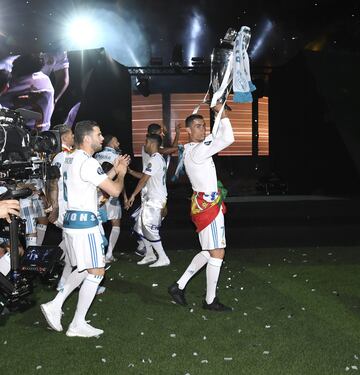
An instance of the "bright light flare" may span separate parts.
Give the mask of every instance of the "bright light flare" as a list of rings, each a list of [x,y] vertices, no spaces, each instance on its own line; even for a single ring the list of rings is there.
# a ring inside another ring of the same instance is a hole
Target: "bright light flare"
[[[190,36],[190,40],[187,60],[189,65],[191,64],[191,58],[198,55],[198,48],[199,40],[203,32],[202,27],[203,22],[204,24],[204,17],[200,14],[199,14],[195,11],[192,16],[190,20],[189,31]]]
[[[99,42],[101,39],[100,34],[101,34],[99,26],[97,24],[96,20],[89,16],[83,16],[79,17],[75,17],[68,22],[65,27],[65,32],[66,38],[71,45],[76,48],[82,49],[91,48],[95,48],[100,47]]]
[[[260,53],[261,53],[262,49],[274,26],[272,22],[270,20],[266,20],[265,24],[264,24],[262,29],[261,34],[258,38],[254,43],[251,51],[249,55],[253,59],[257,58]]]

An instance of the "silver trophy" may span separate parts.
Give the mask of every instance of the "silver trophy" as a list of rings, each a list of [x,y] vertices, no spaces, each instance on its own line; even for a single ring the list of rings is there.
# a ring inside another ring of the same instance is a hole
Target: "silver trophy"
[[[211,56],[211,69],[210,78],[213,96],[221,91],[221,95],[216,99],[216,103],[217,102],[225,103],[230,87],[232,79],[232,72],[229,74],[227,74],[231,69],[233,54],[233,50],[235,41],[238,33],[235,29],[229,28],[226,33],[223,39],[220,39],[220,44],[213,49]],[[210,106],[213,107],[213,102]]]
[[[193,113],[197,113],[202,103],[210,103],[210,107],[214,108],[218,103],[222,103],[221,108],[216,117],[214,123],[213,132],[216,133],[220,120],[223,109],[230,109],[226,104],[227,97],[232,89],[234,92],[234,102],[243,103],[252,102],[252,97],[251,93],[255,88],[251,81],[250,72],[249,60],[247,52],[251,37],[251,29],[246,26],[242,26],[239,32],[231,28],[228,29],[223,39],[220,39],[219,45],[213,49],[211,56],[211,67],[209,88],[201,104],[194,109]],[[208,96],[211,91],[211,101],[207,100]]]

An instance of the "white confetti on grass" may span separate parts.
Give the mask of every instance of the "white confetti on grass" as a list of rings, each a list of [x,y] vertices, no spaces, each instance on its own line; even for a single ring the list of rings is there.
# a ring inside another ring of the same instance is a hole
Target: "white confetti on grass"
[[[264,356],[265,355],[269,355],[271,353],[268,351],[263,351]]]
[[[145,318],[151,321],[153,321],[155,319],[148,317]]]
[[[158,287],[158,284],[156,283],[154,283],[153,282],[152,287]]]
[[[202,365],[203,364],[207,364],[208,362],[208,360],[204,359],[205,360],[201,360]]]
[[[172,353],[171,357],[174,358],[175,358],[177,354],[176,353]]]
[[[151,365],[152,361],[150,358],[149,359],[148,357],[148,361]]]
[[[345,371],[349,371],[350,369],[347,365],[345,368]]]
[[[101,349],[104,347],[100,345],[96,345],[95,348],[97,349]]]
[[[198,356],[198,353],[197,352],[193,352],[193,356]]]
[[[135,366],[133,363],[129,363],[128,368],[132,367],[136,367]]]
[[[231,361],[234,359],[231,357],[224,357],[224,361]]]
[[[238,333],[241,333],[243,331],[240,329],[238,329]]]
[[[296,274],[293,274],[292,277],[295,278],[299,275]]]
[[[359,358],[355,353],[354,358],[354,359],[359,360]]]
[[[5,346],[7,344],[7,340],[6,339],[3,343]]]
[[[351,369],[356,370],[358,370],[358,367],[356,365],[352,365],[351,368]]]
[[[191,313],[195,312],[193,311],[195,310],[191,308],[189,311]]]
[[[271,325],[265,325],[266,330],[267,329],[271,328]]]
[[[175,333],[171,333],[170,336],[172,338],[176,338],[176,334]]]
[[[106,363],[106,359],[104,358],[103,358],[100,360],[104,363]]]
[[[208,320],[206,316],[204,315],[202,315],[202,319],[204,320]]]
[[[208,338],[205,336],[203,336],[203,340],[206,340]]]
[[[39,321],[37,321],[32,324],[34,325],[39,325]]]
[[[144,334],[144,332],[142,332],[139,334],[143,336]]]
[[[37,367],[36,365],[36,370],[39,370],[43,368],[41,367],[43,366],[39,365]]]

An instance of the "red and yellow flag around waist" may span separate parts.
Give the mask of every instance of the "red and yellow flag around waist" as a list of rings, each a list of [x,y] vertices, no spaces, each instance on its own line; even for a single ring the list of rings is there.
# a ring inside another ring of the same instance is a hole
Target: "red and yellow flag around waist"
[[[224,187],[220,181],[218,181],[218,190],[217,195],[213,201],[208,201],[209,196],[202,192],[194,192],[191,199],[191,213],[190,211],[191,218],[196,227],[196,232],[199,232],[206,228],[217,216],[221,207],[224,214],[226,213],[226,207],[224,201],[227,195],[227,191]]]

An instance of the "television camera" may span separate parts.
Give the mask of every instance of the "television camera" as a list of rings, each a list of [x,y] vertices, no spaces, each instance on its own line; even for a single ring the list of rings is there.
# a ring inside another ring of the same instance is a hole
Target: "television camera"
[[[59,132],[50,130],[42,132],[32,131],[26,127],[24,117],[17,111],[0,108],[0,188],[3,192],[0,196],[0,200],[11,199],[23,199],[28,197],[32,194],[32,190],[20,184],[24,181],[31,181],[35,179],[40,179],[44,181],[48,178],[58,177],[59,171],[51,166],[50,159],[53,154],[61,151],[61,141]],[[0,315],[4,310],[14,311],[23,310],[34,304],[26,298],[32,293],[32,284],[31,279],[34,274],[49,275],[54,269],[62,254],[61,249],[55,246],[30,246],[25,251],[24,256],[20,260],[19,247],[19,242],[25,235],[23,220],[11,214],[11,221],[9,225],[4,220],[0,227],[0,234],[1,238],[7,239],[10,250],[10,272],[5,276],[0,271]]]

